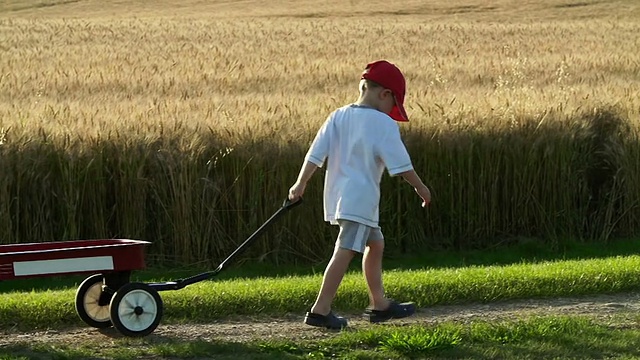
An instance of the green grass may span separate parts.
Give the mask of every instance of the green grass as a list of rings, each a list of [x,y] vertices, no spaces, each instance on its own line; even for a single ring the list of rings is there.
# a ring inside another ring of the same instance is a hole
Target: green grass
[[[76,344],[51,342],[14,344],[0,348],[0,359],[74,359],[97,358],[129,359],[144,358],[201,358],[234,359],[241,355],[243,359],[401,359],[424,358],[453,359],[575,359],[606,358],[627,359],[640,358],[640,315],[632,315],[623,324],[612,318],[597,318],[574,316],[522,317],[496,323],[474,322],[428,324],[420,323],[404,326],[390,324],[381,326],[366,325],[337,333],[320,331],[317,337],[294,340],[258,340],[241,343],[218,340],[201,340],[185,341],[177,338],[152,336],[141,339],[111,338],[112,346],[96,346],[95,342],[104,342],[102,335]],[[412,299],[421,307],[442,304],[609,293],[640,289],[640,256],[632,255],[636,242],[612,244],[607,249],[578,244],[556,252],[528,245],[502,250],[442,256],[434,253],[421,263],[418,257],[402,261],[389,259],[386,264],[385,281],[389,295],[401,299]],[[177,291],[161,292],[165,310],[162,323],[207,322],[235,315],[263,316],[302,312],[315,298],[321,279],[321,269],[292,270],[288,275],[282,268],[258,275],[259,266],[234,267],[215,281],[204,281]],[[30,330],[82,325],[73,307],[76,284],[67,279],[56,288],[47,290],[4,289],[0,296],[0,329]],[[360,311],[366,303],[366,292],[361,274],[354,265],[341,286],[335,305],[336,310],[346,312]],[[193,274],[194,269],[175,271],[150,270],[139,274],[144,281],[165,280]]]
[[[546,261],[591,259],[640,254],[640,239],[623,239],[607,243],[586,243],[565,241],[562,246],[553,247],[543,242],[522,240],[516,245],[499,247],[492,250],[446,251],[435,251],[410,255],[397,256],[393,254],[387,254],[384,264],[385,269],[413,270],[451,268],[470,266],[506,265],[524,263],[534,263]],[[246,258],[241,258],[216,276],[214,280],[229,280],[242,278],[304,276],[322,274],[327,262],[309,266],[282,265],[276,266],[270,263],[256,262]],[[77,286],[88,275],[74,275],[62,277],[38,278],[0,282],[0,292],[63,289]],[[169,267],[153,267],[133,273],[133,280],[142,282],[159,281],[169,281],[190,276],[213,269],[195,265],[186,265],[174,264]],[[351,271],[359,271],[361,265],[355,259],[351,265]],[[332,249],[327,249],[327,261]]]
[[[516,319],[497,323],[477,322],[462,324],[448,322],[435,325],[385,326],[369,326],[365,328],[328,334],[317,339],[285,340],[260,340],[244,343],[213,340],[209,341],[198,340],[190,341],[166,339],[161,342],[151,339],[114,339],[114,346],[97,348],[90,342],[75,344],[17,344],[0,350],[0,357],[18,359],[21,354],[33,358],[81,359],[89,356],[119,359],[132,359],[146,357],[182,359],[187,358],[211,358],[230,359],[242,355],[242,359],[317,359],[330,358],[353,359],[401,359],[424,358],[457,359],[547,359],[640,358],[640,349],[636,346],[640,340],[640,325],[636,322],[631,326],[613,326],[585,316],[549,316]]]
[[[636,290],[640,288],[640,256],[632,255],[580,260],[546,261],[505,265],[475,266],[444,268],[429,268],[406,270],[397,269],[385,271],[385,286],[388,296],[401,300],[413,300],[421,307],[443,304],[470,302],[489,302],[512,299],[568,296]],[[321,274],[311,275],[232,279],[199,282],[178,291],[166,291],[161,293],[165,311],[163,322],[167,323],[184,321],[195,322],[208,322],[234,315],[282,315],[288,313],[301,313],[313,302],[321,281]],[[76,286],[60,290],[32,291],[13,291],[0,294],[0,328],[14,327],[26,329],[68,325],[82,325],[73,307]],[[346,312],[358,312],[368,303],[364,281],[360,272],[351,270],[345,277],[334,304],[336,310]]]

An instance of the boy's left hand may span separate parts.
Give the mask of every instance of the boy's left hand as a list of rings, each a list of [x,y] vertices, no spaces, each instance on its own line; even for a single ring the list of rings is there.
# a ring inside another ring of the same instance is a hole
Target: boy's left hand
[[[422,199],[423,200],[422,205],[423,209],[429,206],[431,202],[431,193],[429,188],[423,184],[422,186],[415,188],[415,190]]]

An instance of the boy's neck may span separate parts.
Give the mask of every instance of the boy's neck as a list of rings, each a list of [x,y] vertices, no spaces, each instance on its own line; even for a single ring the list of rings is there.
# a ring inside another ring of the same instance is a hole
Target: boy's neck
[[[369,107],[373,109],[379,110],[378,105],[376,102],[368,98],[367,96],[363,95],[364,96],[360,96],[358,100],[354,103],[357,105],[363,106],[365,107]]]

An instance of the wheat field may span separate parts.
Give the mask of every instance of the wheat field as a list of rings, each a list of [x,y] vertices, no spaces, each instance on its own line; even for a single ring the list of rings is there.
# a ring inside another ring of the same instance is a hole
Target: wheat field
[[[493,2],[456,0],[440,1],[312,1],[180,1],[8,0],[0,4],[0,243],[104,237],[142,238],[153,241],[150,252],[153,259],[192,262],[217,261],[265,220],[277,207],[296,176],[306,149],[319,126],[333,109],[356,100],[359,75],[367,62],[384,57],[400,66],[407,79],[406,107],[412,122],[400,126],[416,168],[434,192],[433,208],[423,213],[411,189],[396,179],[384,178],[381,220],[392,253],[443,248],[485,248],[515,241],[541,241],[556,245],[567,239],[596,239],[602,241],[637,236],[640,231],[640,152],[638,142],[640,110],[640,4],[633,1],[506,0]],[[248,254],[273,261],[317,261],[329,253],[335,230],[321,223],[322,176],[317,175],[310,186],[306,204],[289,217]]]

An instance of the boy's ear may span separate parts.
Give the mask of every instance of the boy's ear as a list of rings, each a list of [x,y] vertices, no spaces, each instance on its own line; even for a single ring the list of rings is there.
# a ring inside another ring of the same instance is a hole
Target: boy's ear
[[[387,89],[383,89],[380,93],[379,95],[382,100],[383,100],[389,96],[391,96],[393,95],[391,90]]]

